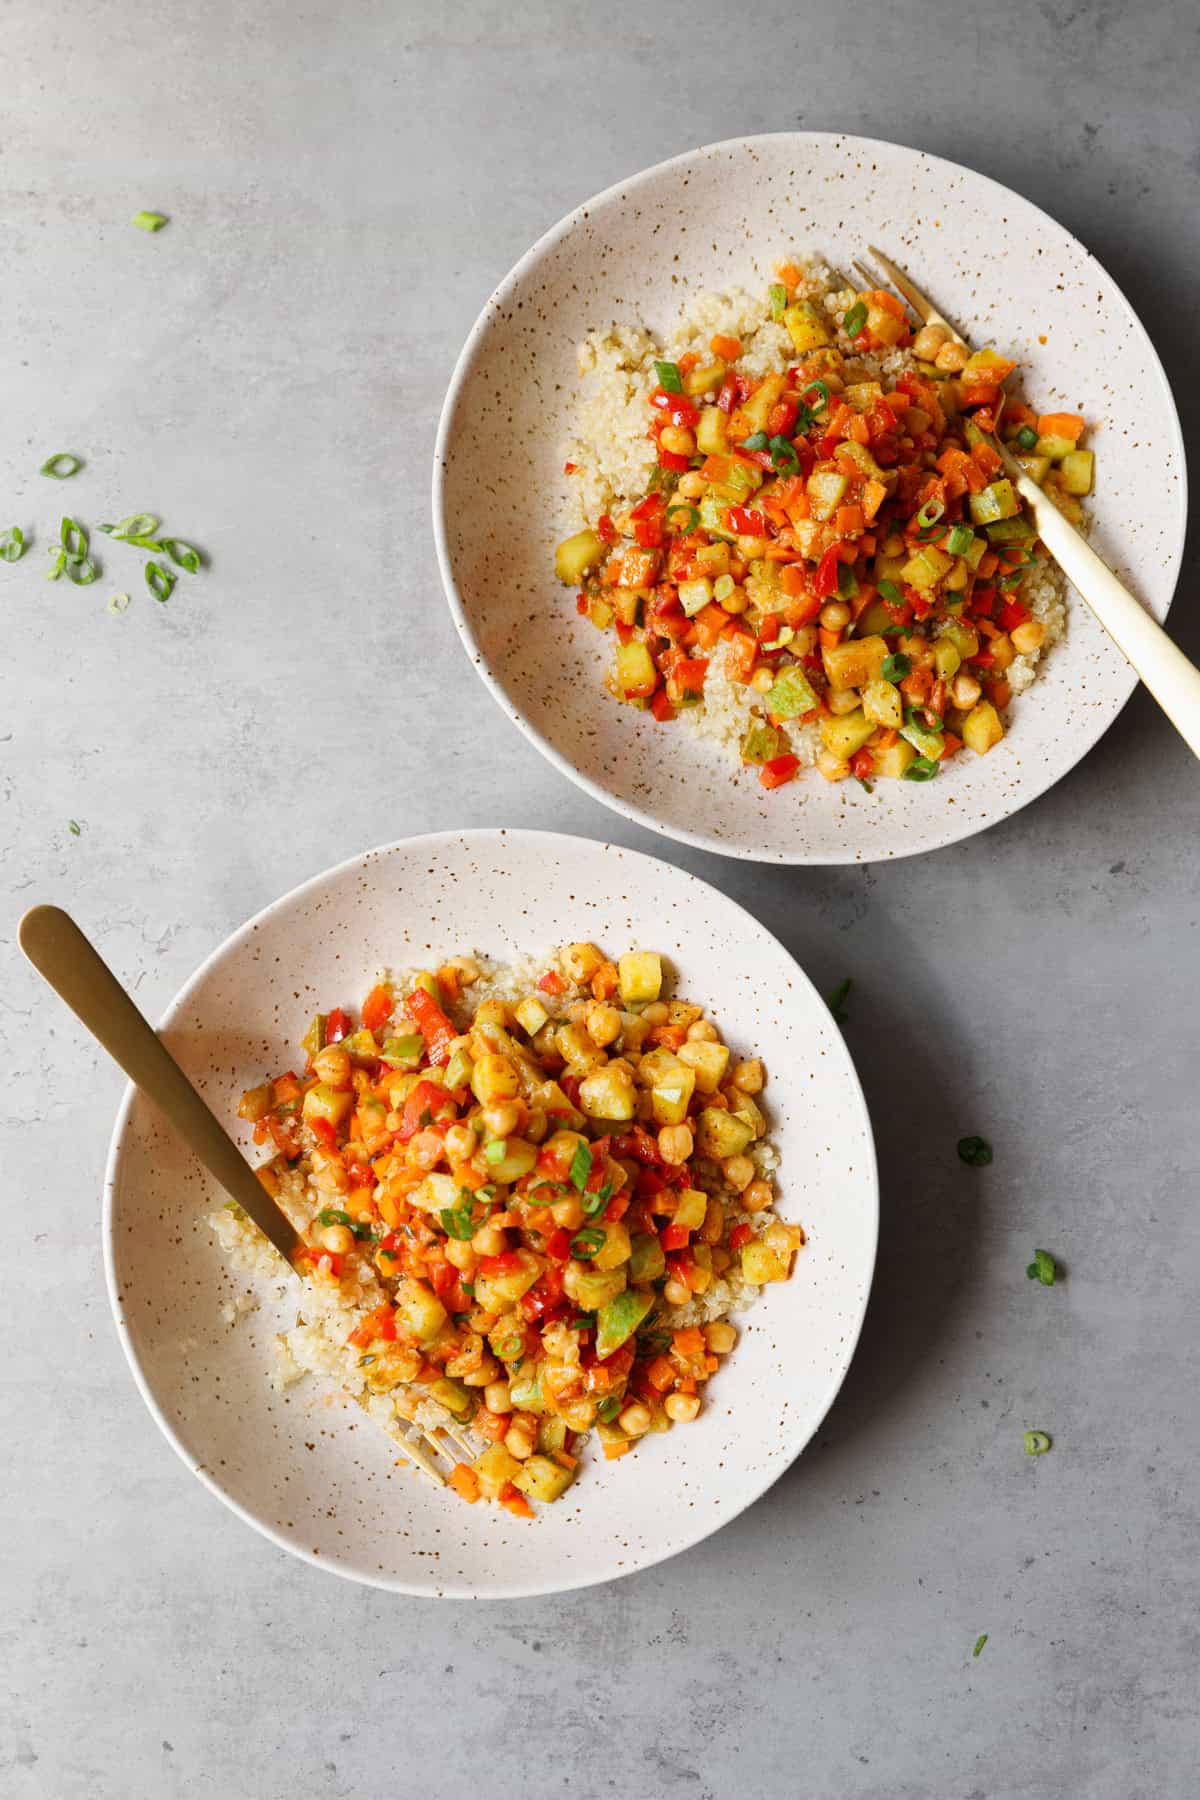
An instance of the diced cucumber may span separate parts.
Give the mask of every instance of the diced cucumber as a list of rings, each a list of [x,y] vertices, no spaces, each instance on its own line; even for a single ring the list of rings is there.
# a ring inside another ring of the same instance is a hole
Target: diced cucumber
[[[819,731],[823,747],[841,760],[847,760],[864,746],[877,728],[875,722],[866,716],[862,708],[858,707],[848,714],[822,717],[819,723]]]
[[[1036,536],[1034,528],[1023,515],[1017,515],[1010,518],[1005,518],[986,526],[987,537],[991,543],[1012,543],[1029,541]]]
[[[1060,462],[1075,449],[1074,440],[1056,435],[1039,436],[1035,449],[1037,455],[1047,457],[1053,462]]]
[[[1063,458],[1061,467],[1063,488],[1070,495],[1085,496],[1091,492],[1094,473],[1094,454],[1089,450],[1073,450]]]
[[[753,718],[742,740],[741,757],[744,764],[761,765],[773,760],[787,752],[789,740],[783,731],[765,720]]]
[[[1006,478],[999,478],[979,493],[968,495],[968,502],[973,522],[979,525],[988,525],[997,521],[1015,517],[1019,511],[1019,501],[1010,481]]]
[[[798,717],[814,709],[818,704],[816,695],[799,664],[791,664],[781,670],[774,683],[764,697],[764,704],[769,712],[779,717],[788,718]]]
[[[636,1285],[652,1283],[665,1273],[665,1255],[658,1237],[650,1233],[640,1233],[633,1236],[628,1278]]]
[[[596,1349],[597,1358],[602,1360],[612,1354],[633,1335],[652,1309],[656,1298],[652,1290],[644,1287],[625,1290],[599,1309],[597,1316]]]
[[[568,585],[577,585],[582,579],[587,570],[599,562],[604,552],[604,545],[598,534],[590,529],[584,529],[558,545],[555,555],[555,570],[559,580]]]

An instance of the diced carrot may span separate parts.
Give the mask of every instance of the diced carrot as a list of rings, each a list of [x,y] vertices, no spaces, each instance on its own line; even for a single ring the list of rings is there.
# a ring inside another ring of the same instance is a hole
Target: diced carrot
[[[501,1489],[498,1496],[499,1502],[504,1508],[517,1517],[528,1520],[532,1519],[536,1516],[526,1497],[510,1483],[506,1483]]]
[[[666,1357],[659,1355],[647,1367],[647,1375],[650,1383],[658,1392],[665,1392],[673,1386],[676,1378],[676,1371]]]
[[[702,609],[695,619],[696,641],[702,649],[711,649],[716,645],[729,622],[729,616],[717,603],[711,603]]]
[[[864,485],[862,499],[862,510],[865,524],[873,521],[887,495],[887,488],[882,482],[871,477]]]
[[[807,591],[807,576],[803,564],[793,563],[782,568],[780,575],[780,585],[784,593],[793,597],[799,597]]]
[[[884,394],[882,403],[897,417],[902,416],[909,408],[911,404],[911,397],[906,391],[895,390]]]
[[[881,310],[885,311],[907,322],[907,315],[903,303],[894,295],[886,290],[872,290],[866,296],[868,300]]]
[[[1040,436],[1054,436],[1067,438],[1076,443],[1086,427],[1083,416],[1066,413],[1051,413],[1038,416],[1037,429]]]
[[[594,998],[601,1001],[609,999],[616,990],[619,982],[619,974],[616,965],[610,962],[605,962],[592,978],[591,987]]]
[[[448,1486],[469,1503],[473,1504],[478,1501],[480,1494],[480,1486],[478,1474],[472,1466],[459,1462],[454,1468],[447,1479]]]
[[[840,630],[820,626],[818,634],[821,648],[833,648],[840,642],[841,634]]]
[[[855,503],[838,507],[835,514],[835,527],[841,537],[864,530],[865,522],[863,508]]]
[[[794,265],[789,262],[777,266],[775,271],[780,281],[790,292],[794,292],[800,283],[801,275],[800,270]]]
[[[878,747],[884,749],[892,747],[898,740],[899,734],[897,728],[883,728],[878,741]]]
[[[846,435],[849,440],[864,446],[870,442],[870,429],[865,415],[853,413],[848,420],[846,427]]]
[[[944,738],[943,760],[953,755],[962,748],[963,740],[952,732],[945,731]]]
[[[986,551],[978,564],[976,571],[977,578],[981,581],[986,582],[995,574],[999,564],[999,559],[995,551]]]
[[[609,1442],[604,1443],[604,1455],[607,1460],[615,1460],[627,1454],[633,1446],[629,1440]]]
[[[569,1469],[577,1468],[579,1459],[564,1449],[562,1449],[554,1453],[553,1459],[559,1466]]]
[[[705,1356],[705,1368],[710,1374],[716,1371],[719,1366],[719,1359],[710,1353]]]
[[[487,1441],[498,1442],[505,1436],[509,1427],[509,1421],[506,1415],[493,1413],[482,1407],[477,1410],[472,1422],[472,1429]]]
[[[698,352],[689,351],[680,357],[677,362],[677,366],[681,374],[686,374],[699,363],[700,359]]]
[[[984,474],[990,478],[1003,466],[1001,458],[991,445],[982,441],[977,443],[972,447],[971,454],[972,458]]]
[[[741,355],[742,347],[740,340],[734,337],[716,333],[710,340],[710,348],[715,355],[728,362],[734,361]]]
[[[701,1353],[704,1348],[704,1336],[699,1327],[692,1326],[678,1330],[673,1333],[673,1347],[678,1354],[685,1356]]]

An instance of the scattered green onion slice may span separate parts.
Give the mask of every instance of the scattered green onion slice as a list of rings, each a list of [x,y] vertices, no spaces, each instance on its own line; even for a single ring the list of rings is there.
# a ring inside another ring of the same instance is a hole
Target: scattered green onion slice
[[[112,595],[107,603],[107,611],[115,616],[122,614],[128,609],[131,603],[131,596],[126,592],[120,592]]]
[[[852,339],[858,336],[862,331],[867,321],[867,305],[860,300],[854,303],[844,316],[842,321],[843,329],[848,337]]]
[[[993,1159],[993,1151],[991,1145],[980,1136],[973,1135],[959,1139],[957,1145],[957,1151],[961,1160],[971,1166],[980,1167],[989,1165]]]
[[[700,514],[697,508],[685,502],[679,502],[667,507],[665,516],[668,526],[674,531],[682,534],[690,532],[698,527],[700,520]],[[674,514],[684,514],[683,524],[673,524],[672,519]]]
[[[199,552],[184,541],[172,538],[163,538],[161,542],[161,549],[165,551],[175,563],[188,572],[197,572],[201,565]]]
[[[839,562],[837,572],[837,591],[840,598],[845,599],[852,599],[859,593],[859,585],[852,567],[846,563]]]
[[[1026,1454],[1032,1456],[1038,1456],[1046,1453],[1052,1446],[1052,1439],[1046,1432],[1038,1430],[1030,1430],[1023,1434],[1024,1449]]]
[[[782,283],[768,285],[767,291],[771,317],[775,321],[781,320],[788,303],[788,290]]]
[[[606,1183],[603,1187],[594,1192],[584,1192],[581,1197],[582,1205],[585,1216],[593,1219],[603,1212],[612,1194],[612,1183]]]
[[[580,1230],[571,1238],[570,1247],[573,1255],[580,1259],[591,1259],[603,1246],[606,1241],[606,1233],[598,1227],[589,1226]]]
[[[485,1162],[493,1164],[503,1161],[507,1153],[507,1143],[505,1139],[493,1139],[485,1145],[483,1153]]]
[[[1054,1286],[1058,1273],[1058,1266],[1053,1256],[1044,1249],[1034,1249],[1034,1261],[1027,1266],[1026,1273],[1028,1278],[1035,1279],[1047,1286]]]
[[[665,393],[681,393],[683,389],[682,380],[678,366],[675,362],[655,360],[655,367],[660,386]]]
[[[0,560],[11,563],[18,561],[24,553],[26,546],[22,528],[14,526],[0,533]]]
[[[945,515],[945,506],[943,502],[935,497],[927,501],[920,509],[916,515],[916,523],[921,530],[926,530],[938,523]]]
[[[798,454],[793,444],[783,435],[775,435],[769,441],[769,448],[775,469],[783,473],[793,473],[799,470],[800,463]]]
[[[52,560],[45,579],[54,581],[58,580],[67,566],[67,558],[60,546],[52,546],[50,552]]]
[[[975,534],[971,528],[963,524],[956,524],[951,529],[945,546],[947,551],[954,556],[961,556],[969,550],[974,540]]]
[[[128,516],[114,526],[104,526],[100,528],[119,537],[152,536],[158,529],[161,522],[157,516],[145,513]]]
[[[100,570],[90,557],[84,556],[76,560],[67,559],[67,574],[74,585],[88,586],[94,583],[98,578]]]
[[[473,1197],[469,1191],[464,1189],[460,1203],[456,1208],[441,1209],[439,1214],[441,1222],[448,1235],[460,1241],[465,1241],[473,1236],[475,1228],[472,1221],[473,1209]]]
[[[877,591],[884,600],[894,605],[903,603],[903,594],[901,588],[895,583],[888,579],[877,582]]]
[[[1015,441],[1022,450],[1028,451],[1034,449],[1038,441],[1037,431],[1026,425],[1020,428],[1016,435]]]
[[[365,1240],[371,1236],[370,1228],[367,1224],[353,1220],[347,1212],[341,1209],[325,1207],[321,1209],[317,1215],[317,1222],[323,1226],[338,1224],[347,1227],[358,1240]]]
[[[1024,580],[1030,564],[1023,564],[1000,577],[997,584],[1002,591],[1009,591],[1017,587]]]
[[[589,1315],[582,1315],[567,1322],[567,1328],[576,1331],[583,1331],[591,1329],[595,1322],[593,1317]]]
[[[72,477],[84,466],[82,459],[72,453],[64,453],[60,452],[53,455],[44,462],[39,471],[42,475],[61,480]]]
[[[848,1015],[844,1010],[844,1004],[847,999],[853,985],[851,978],[844,978],[828,997],[827,1004],[832,1015],[837,1023],[844,1024],[848,1022]]]
[[[909,781],[922,782],[929,781],[937,776],[939,772],[939,762],[918,755],[903,771],[902,778]]]
[[[754,433],[746,439],[741,441],[740,447],[749,451],[757,452],[766,450],[770,441],[766,432],[761,430]]]
[[[615,1396],[608,1396],[599,1405],[597,1415],[599,1419],[605,1422],[611,1421],[620,1411],[623,1403],[621,1399]]]
[[[88,531],[70,516],[63,516],[60,528],[60,542],[69,562],[77,562],[83,560],[88,550]]]
[[[81,827],[78,821],[71,819],[68,822],[68,829],[73,836],[79,837],[81,834]]]
[[[988,1640],[989,1634],[983,1633],[978,1638],[974,1646],[972,1654],[974,1658],[978,1658],[982,1651]]]
[[[583,1192],[593,1164],[592,1152],[585,1143],[579,1143],[575,1150],[569,1172],[569,1179],[579,1192]]]
[[[800,395],[800,404],[810,413],[815,414],[825,410],[828,405],[830,397],[830,390],[828,385],[824,380],[817,378],[810,382]],[[815,403],[808,398],[814,392],[818,394],[818,399]]]
[[[145,572],[146,583],[155,599],[164,604],[170,597],[177,579],[175,575],[158,563],[151,561],[146,565]]]
[[[153,233],[161,229],[168,221],[166,215],[148,210],[141,210],[133,216],[132,224],[136,227],[146,232]]]
[[[911,660],[905,653],[893,652],[886,657],[881,668],[881,674],[883,679],[894,683],[904,679],[911,673]]]

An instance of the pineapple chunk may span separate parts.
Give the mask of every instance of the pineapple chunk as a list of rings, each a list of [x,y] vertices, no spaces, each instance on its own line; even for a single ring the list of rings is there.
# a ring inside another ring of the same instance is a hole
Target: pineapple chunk
[[[828,520],[843,499],[848,487],[848,477],[834,469],[818,468],[808,478],[806,489],[811,504],[813,516],[820,521]]]
[[[888,728],[898,728],[903,721],[903,707],[899,689],[883,678],[866,683],[862,693],[862,708],[865,716],[875,724]]]
[[[625,1289],[627,1278],[626,1265],[619,1265],[612,1270],[602,1271],[595,1270],[591,1262],[572,1260],[567,1263],[564,1275],[564,1291],[583,1311],[594,1311],[608,1304]]]
[[[822,717],[819,723],[819,731],[823,747],[840,759],[847,760],[864,746],[877,728],[875,722],[868,718],[861,707],[846,715]]]
[[[1070,438],[1052,434],[1040,436],[1035,447],[1035,454],[1047,458],[1052,462],[1060,462],[1075,449],[1075,441]]]
[[[933,646],[934,661],[939,678],[948,680],[958,671],[962,660],[958,649],[948,636],[944,635],[936,640]],[[898,726],[901,720],[897,719],[894,723]]]
[[[619,646],[617,651],[615,683],[619,694],[625,699],[646,698],[653,694],[658,678],[653,660],[645,643],[633,641]]]
[[[1091,492],[1093,482],[1094,464],[1094,453],[1088,450],[1072,450],[1062,461],[1062,480],[1065,493],[1076,496],[1085,496]]]
[[[916,752],[911,744],[899,737],[896,742],[888,747],[875,749],[873,753],[875,774],[880,777],[898,779],[903,776],[904,771],[915,758]]]
[[[557,1501],[565,1492],[572,1482],[574,1470],[562,1466],[547,1456],[535,1454],[528,1458],[520,1468],[520,1472],[511,1478],[513,1485],[530,1498],[546,1503]]]
[[[705,1108],[698,1117],[697,1145],[701,1153],[717,1161],[723,1161],[732,1156],[741,1154],[754,1139],[754,1131],[751,1125],[727,1112],[716,1108]]]
[[[976,630],[957,621],[949,621],[943,628],[937,642],[946,640],[953,644],[963,662],[977,655],[979,648],[979,636]]]
[[[533,1037],[548,1022],[549,1014],[539,999],[533,995],[529,995],[519,1002],[514,1009],[516,1019],[528,1036]]]
[[[653,952],[632,952],[621,956],[618,963],[620,995],[626,1005],[655,1002],[660,996],[663,976],[660,956]]]
[[[996,709],[990,702],[980,701],[968,715],[963,724],[962,733],[964,743],[979,755],[984,755],[1004,737],[1004,729]]]
[[[682,1045],[677,1053],[680,1062],[694,1072],[695,1086],[702,1094],[711,1094],[716,1092],[725,1076],[730,1061],[730,1052],[727,1046],[716,1042],[689,1040]]]
[[[413,1278],[406,1278],[399,1288],[396,1298],[396,1316],[399,1323],[424,1343],[434,1338],[448,1319],[448,1311],[426,1283]]]
[[[303,1102],[303,1117],[308,1123],[318,1119],[336,1127],[344,1120],[354,1104],[355,1096],[353,1090],[338,1090],[322,1082],[318,1082],[306,1092]]]
[[[883,663],[888,653],[887,641],[881,636],[868,636],[849,640],[823,650],[823,661],[826,674],[832,687],[840,691],[860,687],[879,678]]]
[[[673,1059],[673,1067],[655,1078],[650,1091],[653,1121],[659,1126],[680,1124],[686,1119],[688,1107],[697,1084],[697,1070]]]
[[[749,434],[766,429],[768,415],[786,388],[787,378],[785,374],[773,374],[765,377],[758,387],[742,405],[741,410],[747,425]]]
[[[703,407],[696,428],[697,449],[703,454],[724,454],[727,449],[727,415],[715,405]]]
[[[677,584],[678,598],[684,612],[689,618],[694,616],[712,601],[713,595],[712,583],[706,576],[682,581]]]
[[[508,1482],[515,1482],[522,1469],[521,1463],[500,1443],[493,1443],[475,1461],[473,1466],[479,1478],[480,1489],[485,1498],[494,1499]]]
[[[672,1219],[673,1224],[686,1226],[690,1230],[697,1230],[704,1220],[708,1204],[708,1196],[701,1190],[688,1188],[680,1193]]]
[[[790,304],[784,311],[783,321],[791,337],[794,348],[800,354],[828,345],[833,341],[831,332],[819,309],[807,300]]]
[[[560,581],[568,585],[578,585],[587,570],[597,564],[604,554],[604,546],[598,534],[590,529],[584,529],[558,544],[555,555],[555,571]]]
[[[502,1273],[486,1274],[481,1271],[475,1278],[476,1304],[485,1311],[498,1313],[515,1304],[537,1281],[545,1266],[545,1259],[530,1250],[522,1248],[510,1253],[517,1260],[511,1269],[506,1267]]]
[[[579,1105],[588,1117],[625,1122],[634,1118],[636,1106],[636,1094],[632,1077],[625,1067],[608,1065],[587,1076],[580,1084]]]
[[[693,368],[683,378],[683,391],[690,397],[696,397],[720,385],[727,371],[727,365],[718,358],[710,362]]]
[[[756,1285],[763,1285],[769,1282],[787,1280],[790,1269],[790,1256],[772,1248],[760,1240],[754,1240],[743,1247],[741,1254],[741,1273],[745,1280]]]
[[[948,574],[953,566],[953,559],[931,544],[924,546],[903,564],[900,574],[904,582],[921,590],[931,589]],[[982,500],[984,496],[971,495],[972,508],[976,500]],[[989,517],[1001,517],[1000,512],[993,512]]]
[[[514,1136],[503,1140],[493,1139],[485,1147],[484,1158],[489,1180],[507,1185],[517,1182],[532,1172],[538,1157],[538,1148],[528,1141]]]
[[[620,1268],[630,1260],[632,1244],[628,1230],[621,1220],[601,1220],[597,1228],[603,1232],[605,1241],[590,1260],[592,1268],[598,1272],[607,1274]]]

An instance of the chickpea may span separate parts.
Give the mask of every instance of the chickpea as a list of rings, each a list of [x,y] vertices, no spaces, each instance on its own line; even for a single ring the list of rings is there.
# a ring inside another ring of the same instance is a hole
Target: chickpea
[[[502,1254],[507,1248],[507,1237],[503,1230],[491,1224],[485,1224],[475,1231],[470,1241],[472,1248],[479,1257],[490,1257]]]
[[[677,485],[676,493],[684,500],[697,500],[703,496],[707,485],[703,476],[697,471],[692,471],[682,475]]]
[[[524,1134],[527,1140],[535,1144],[540,1144],[544,1139],[549,1128],[548,1116],[542,1108],[532,1108],[529,1113],[524,1126]]]
[[[698,1395],[675,1393],[667,1394],[664,1404],[664,1409],[668,1417],[674,1422],[691,1422],[698,1416],[701,1403]]]
[[[753,1096],[761,1091],[765,1082],[764,1066],[760,1058],[753,1058],[738,1062],[735,1066],[731,1077],[733,1086],[743,1093]]]
[[[524,1416],[518,1416],[505,1434],[503,1442],[510,1454],[519,1460],[525,1460],[533,1454],[536,1442],[536,1427]]]
[[[660,430],[659,439],[661,446],[672,454],[691,456],[696,451],[696,441],[693,432],[688,428],[669,425]]]
[[[320,1233],[320,1244],[323,1249],[335,1254],[346,1254],[353,1248],[355,1241],[353,1232],[345,1225],[336,1224],[323,1227]]]
[[[757,1178],[747,1186],[741,1196],[741,1204],[744,1210],[752,1214],[762,1211],[771,1205],[773,1201],[772,1189],[767,1181],[761,1178]]]
[[[843,600],[830,600],[823,605],[819,616],[821,626],[828,630],[843,630],[850,622],[852,616],[851,609]]]
[[[349,1053],[338,1044],[321,1049],[313,1059],[313,1069],[319,1080],[334,1088],[344,1089],[350,1086],[352,1066]]]
[[[575,1074],[585,1075],[605,1062],[604,1054],[582,1027],[576,1024],[567,1024],[560,1029],[557,1040],[558,1049]]]
[[[933,360],[936,367],[950,374],[959,374],[965,366],[969,353],[964,346],[952,341],[946,341],[938,350]]]
[[[407,1159],[409,1163],[426,1171],[432,1171],[442,1159],[444,1152],[444,1144],[439,1134],[431,1130],[424,1130],[417,1133],[410,1141],[407,1147]]]
[[[551,1210],[556,1226],[571,1231],[577,1230],[582,1225],[584,1218],[582,1203],[578,1196],[572,1195],[552,1204]]]
[[[712,1248],[711,1257],[712,1269],[715,1276],[723,1273],[730,1267],[732,1260],[731,1252],[718,1244]]]
[[[829,689],[826,698],[830,713],[835,716],[845,715],[856,710],[860,704],[860,697],[858,689],[852,687],[848,689]]]
[[[663,1126],[658,1135],[657,1142],[659,1151],[665,1162],[678,1166],[686,1162],[693,1154],[694,1140],[691,1128],[686,1124]]]
[[[968,711],[978,702],[982,691],[981,685],[975,677],[965,671],[960,671],[954,677],[949,688],[949,693],[955,707],[961,711]]]
[[[478,1142],[475,1132],[470,1126],[463,1124],[454,1124],[447,1130],[444,1140],[444,1147],[448,1159],[453,1162],[463,1162],[469,1160],[475,1153]]]
[[[472,1244],[467,1241],[447,1237],[444,1248],[447,1260],[464,1275],[470,1276],[477,1264],[477,1256]]]
[[[752,690],[761,694],[768,692],[774,684],[776,679],[774,671],[766,666],[754,671],[750,683]]]
[[[665,1282],[664,1295],[670,1305],[685,1305],[691,1297],[690,1289],[686,1285],[675,1278],[671,1277]]]
[[[667,1023],[669,1018],[669,1009],[666,1003],[659,1001],[648,1003],[643,1009],[641,1017],[653,1027],[661,1026]]]
[[[652,1416],[648,1407],[637,1400],[627,1405],[619,1415],[619,1423],[627,1436],[633,1437],[643,1435],[649,1429]]]
[[[716,1027],[710,1021],[700,1018],[687,1026],[687,1040],[693,1042],[719,1042],[719,1033]]]
[[[485,1387],[483,1397],[487,1410],[494,1414],[505,1414],[513,1410],[513,1405],[508,1382],[503,1380],[494,1380]]]
[[[617,1008],[609,1004],[597,1002],[588,1008],[585,1021],[585,1027],[594,1044],[602,1048],[614,1043],[621,1033],[622,1027],[621,1015]]]
[[[517,1132],[520,1126],[522,1114],[518,1104],[510,1100],[504,1100],[492,1105],[485,1106],[482,1113],[483,1124],[493,1138],[503,1139]]]
[[[725,1226],[725,1209],[719,1200],[710,1198],[706,1210],[699,1234],[702,1242],[712,1245],[719,1243],[723,1235]]]
[[[849,762],[835,756],[831,751],[822,750],[817,757],[817,769],[827,781],[834,782],[841,781],[849,775],[850,769]]]
[[[1011,633],[1012,646],[1019,654],[1028,655],[1039,649],[1044,639],[1044,626],[1038,621],[1030,620],[1015,627]]]
[[[749,598],[742,587],[735,586],[719,603],[724,611],[732,615],[739,615],[747,610],[749,603]]]
[[[795,629],[795,633],[791,644],[789,648],[795,656],[802,659],[810,655],[816,650],[818,641],[818,633],[816,625],[808,624]]]
[[[950,340],[951,334],[947,326],[938,322],[926,325],[914,337],[911,348],[915,357],[924,362],[935,362],[939,350]]]
[[[599,949],[589,941],[568,945],[562,954],[562,962],[570,979],[577,982],[587,981],[598,971],[605,959]]]
[[[322,1193],[345,1194],[349,1186],[349,1179],[341,1157],[319,1146],[312,1152],[312,1172],[314,1183]]]
[[[740,1193],[746,1189],[755,1177],[756,1169],[752,1159],[743,1153],[725,1159],[721,1166],[726,1180],[733,1189]]]
[[[720,1355],[729,1353],[736,1343],[737,1335],[735,1328],[725,1321],[714,1321],[704,1328],[705,1341],[708,1348],[712,1353]]]

